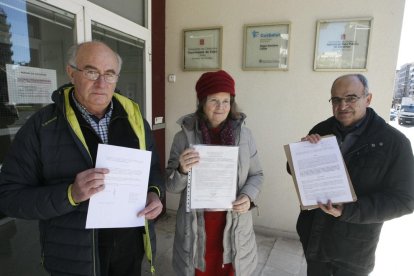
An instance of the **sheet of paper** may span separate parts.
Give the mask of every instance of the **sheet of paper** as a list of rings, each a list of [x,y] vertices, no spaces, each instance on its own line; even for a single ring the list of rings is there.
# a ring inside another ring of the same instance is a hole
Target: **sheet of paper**
[[[312,144],[307,141],[289,144],[293,165],[301,201],[304,206],[317,205],[318,202],[326,203],[329,199],[334,203],[349,202],[353,201],[352,186],[349,181],[344,162],[335,136],[322,138],[317,144]]]
[[[238,147],[232,146],[223,146],[197,145],[193,147],[199,152],[201,162],[192,168],[191,175],[191,197],[191,209],[209,208],[216,209],[223,208],[228,209],[232,208],[232,203],[235,199],[236,195],[237,177],[238,151]]]
[[[143,217],[137,217],[138,212],[144,209],[146,201],[151,160],[151,152],[141,150],[103,144],[99,144],[98,149],[96,163],[96,168],[107,168],[111,171],[105,176],[105,189],[91,197],[87,217],[86,228],[109,228],[132,227],[143,226],[145,222]]]

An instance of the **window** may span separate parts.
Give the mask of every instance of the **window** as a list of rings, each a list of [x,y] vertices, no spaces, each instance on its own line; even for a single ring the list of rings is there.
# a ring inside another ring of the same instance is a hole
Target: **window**
[[[74,43],[75,16],[65,11],[48,6],[47,8],[24,1],[8,0],[0,0],[0,7],[0,140],[0,166],[3,161],[4,156],[16,132],[27,120],[31,115],[45,105],[51,102],[51,92],[59,86],[68,81],[65,71],[66,50]]]

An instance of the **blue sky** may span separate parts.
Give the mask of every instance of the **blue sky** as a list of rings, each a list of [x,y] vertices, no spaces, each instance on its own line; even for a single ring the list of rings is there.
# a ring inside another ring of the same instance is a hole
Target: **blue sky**
[[[11,26],[10,31],[12,35],[11,38],[13,46],[12,47],[13,54],[12,58],[15,63],[26,63],[30,62],[30,54],[28,46],[29,42],[27,22],[27,16],[24,11],[26,10],[26,5],[23,1],[9,0],[3,0],[4,5],[2,5],[2,9],[6,12],[7,16],[7,21]],[[18,11],[15,9],[9,8],[8,5],[16,7],[23,11]]]

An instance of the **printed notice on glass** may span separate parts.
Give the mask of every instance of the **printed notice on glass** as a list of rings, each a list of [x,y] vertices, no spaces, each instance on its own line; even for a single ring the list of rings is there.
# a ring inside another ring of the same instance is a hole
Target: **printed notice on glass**
[[[325,204],[330,200],[334,204],[356,201],[356,196],[335,136],[327,136],[322,138],[319,142],[315,144],[305,141],[290,144],[284,146],[286,154],[302,209],[311,209],[317,207],[318,202]]]
[[[118,228],[143,226],[145,222],[143,217],[137,217],[138,212],[145,208],[151,159],[151,152],[147,151],[103,144],[99,144],[98,149],[96,163],[96,168],[107,168],[110,172],[104,176],[105,189],[90,198],[86,224],[86,228]]]
[[[9,102],[13,104],[46,104],[52,102],[51,98],[52,92],[57,89],[57,83],[56,70],[23,66],[18,65],[6,64],[7,80],[8,88]]]
[[[232,209],[232,203],[236,198],[237,175],[238,153],[238,147],[232,146],[195,145],[194,148],[199,153],[200,159],[199,163],[193,167],[190,173],[188,187],[189,204],[191,209]]]

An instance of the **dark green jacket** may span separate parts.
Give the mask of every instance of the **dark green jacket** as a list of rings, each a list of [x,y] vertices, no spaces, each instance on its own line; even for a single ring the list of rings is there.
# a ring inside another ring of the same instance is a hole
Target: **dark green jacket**
[[[343,214],[338,218],[325,214],[319,209],[301,212],[297,222],[297,230],[304,248],[307,260],[330,261],[349,270],[361,273],[368,273],[374,269],[375,252],[383,222],[414,212],[414,161],[410,141],[400,132],[389,125],[372,110],[368,108],[368,120],[366,128],[347,153],[343,156],[357,196],[357,202],[344,204]],[[336,119],[332,117],[315,126],[309,133],[324,135],[335,134]]]
[[[0,210],[11,217],[39,220],[40,234],[43,260],[46,269],[54,275],[99,275],[99,268],[98,239],[96,230],[85,229],[86,218],[89,200],[84,202],[77,206],[71,206],[68,197],[68,186],[73,183],[76,175],[80,172],[94,167],[96,155],[96,149],[90,141],[93,137],[83,130],[87,127],[70,103],[72,86],[64,86],[54,92],[52,98],[54,103],[43,108],[33,115],[18,132],[5,160],[0,175]],[[137,104],[116,93],[113,98],[114,107],[109,129],[109,144],[114,145],[144,149],[152,151],[149,185],[163,193],[164,186],[154,142],[148,123],[142,118]]]

